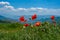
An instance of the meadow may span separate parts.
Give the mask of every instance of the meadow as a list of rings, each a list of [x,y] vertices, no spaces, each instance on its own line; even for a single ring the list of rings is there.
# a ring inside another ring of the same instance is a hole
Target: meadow
[[[0,23],[0,40],[60,40],[60,25],[58,24],[57,23],[55,27],[53,24],[54,23],[44,22],[39,26],[35,26],[31,27],[31,25],[25,28],[23,28],[23,24],[21,24],[17,22],[15,23]]]
[[[48,19],[46,19],[47,21],[44,20],[44,22],[40,22],[40,21],[35,21],[36,18],[38,18],[36,14],[32,15],[30,18],[28,18],[31,21],[30,23],[27,22],[28,20],[24,16],[22,16],[19,18],[19,22],[16,22],[11,20],[11,21],[7,21],[7,20],[5,20],[3,21],[3,20],[0,20],[0,40],[60,40],[60,23],[58,19],[60,17],[56,18],[55,16],[51,16],[51,17],[49,17],[49,19],[50,21],[48,21]],[[43,19],[42,20],[43,21]],[[55,19],[57,19],[55,20]],[[37,19],[38,20],[38,19]],[[34,22],[34,23],[33,23]],[[33,24],[32,23],[33,23]]]

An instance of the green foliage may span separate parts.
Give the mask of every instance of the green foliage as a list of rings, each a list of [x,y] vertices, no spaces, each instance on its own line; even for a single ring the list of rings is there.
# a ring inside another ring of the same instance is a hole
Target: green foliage
[[[42,23],[42,25],[38,27],[33,27],[29,26],[25,28],[23,28],[23,24],[21,24],[17,22],[18,23],[0,23],[0,40],[60,40],[60,25],[58,23],[54,28],[54,25],[48,22],[46,22]]]

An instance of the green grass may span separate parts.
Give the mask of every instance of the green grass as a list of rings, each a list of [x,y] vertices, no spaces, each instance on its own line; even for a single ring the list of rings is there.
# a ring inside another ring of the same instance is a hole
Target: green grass
[[[43,23],[41,26],[37,27],[34,26],[34,27],[29,26],[25,28],[23,28],[23,24],[17,23],[0,23],[0,40],[60,40],[60,25],[58,24],[57,23],[56,28],[53,24],[49,23]]]

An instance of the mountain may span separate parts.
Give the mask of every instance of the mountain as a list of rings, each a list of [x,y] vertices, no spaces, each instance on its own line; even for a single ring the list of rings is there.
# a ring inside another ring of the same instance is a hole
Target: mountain
[[[16,22],[16,21],[10,18],[5,17],[0,15],[0,23],[9,23]]]
[[[5,17],[0,15],[0,20],[2,20],[7,19]]]
[[[42,22],[49,21],[47,22],[52,22],[51,17],[50,19],[51,15],[38,15],[36,19],[33,21],[34,20],[30,20],[28,19],[32,16],[30,15],[25,15],[24,17],[26,18],[28,23],[33,23],[38,21]],[[55,16],[55,21],[58,23],[60,23],[60,16]],[[17,20],[18,20],[18,19],[17,18]]]
[[[25,15],[24,17],[26,18],[28,23],[32,23],[31,22],[33,23],[37,21],[43,22],[48,21],[48,22],[52,22],[52,20],[51,20],[49,15],[45,15],[41,16],[43,15],[39,15],[36,17],[38,18],[33,21],[28,19],[32,16],[30,15]],[[0,14],[0,23],[6,23],[17,22],[21,22],[18,20],[20,17],[21,16],[15,17],[15,19],[13,18],[8,18],[4,16],[1,16]],[[55,19],[57,23],[60,23],[60,16],[55,16]]]

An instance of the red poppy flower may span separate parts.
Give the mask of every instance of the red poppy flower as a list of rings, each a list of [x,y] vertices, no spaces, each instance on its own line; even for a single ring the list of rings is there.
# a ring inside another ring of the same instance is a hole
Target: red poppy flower
[[[24,24],[25,27],[29,26],[29,24]]]
[[[41,22],[37,22],[33,25],[38,26],[42,25],[41,24]]]
[[[22,22],[26,22],[28,20],[25,20],[24,16],[22,16],[18,19]]]
[[[55,16],[51,16],[51,19],[54,20]]]
[[[32,17],[32,21],[33,20],[37,18],[37,15],[35,14],[33,15],[32,15],[31,19]]]

